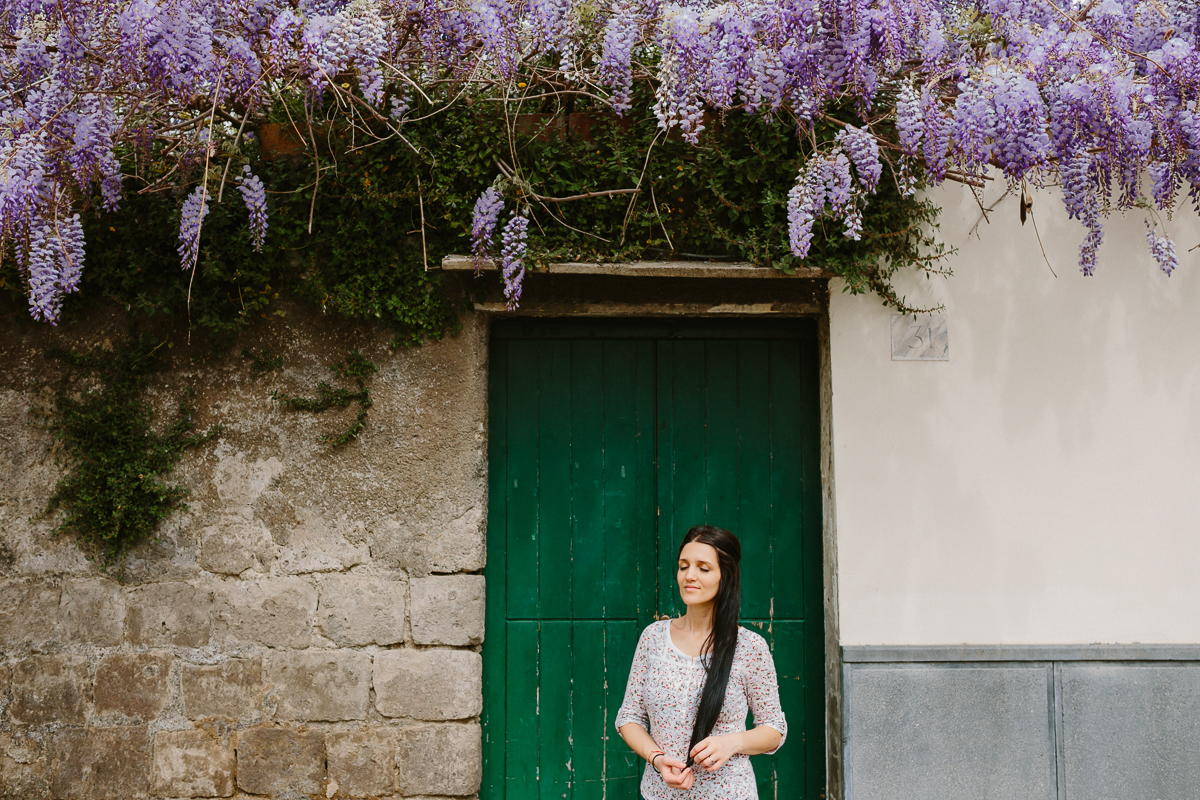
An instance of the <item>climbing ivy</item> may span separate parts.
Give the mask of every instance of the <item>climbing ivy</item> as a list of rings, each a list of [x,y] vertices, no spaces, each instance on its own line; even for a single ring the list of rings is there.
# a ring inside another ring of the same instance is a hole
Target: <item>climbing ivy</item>
[[[124,560],[130,549],[154,539],[159,524],[182,505],[187,491],[162,479],[174,469],[184,451],[208,441],[221,433],[219,424],[200,434],[193,430],[194,397],[190,388],[179,397],[173,417],[161,433],[153,428],[154,412],[145,395],[147,379],[167,366],[160,352],[166,344],[142,333],[110,351],[98,346],[82,353],[59,347],[46,349],[45,356],[65,363],[69,368],[54,394],[54,403],[47,422],[69,463],[67,474],[58,483],[45,508],[44,515],[62,515],[55,532],[75,534],[90,554],[107,568]]]
[[[358,390],[353,390],[342,387],[334,388],[327,382],[323,381],[318,384],[316,398],[298,397],[279,390],[272,390],[270,397],[278,401],[286,408],[318,414],[332,408],[346,408],[352,403],[358,403],[358,410],[354,422],[342,433],[322,435],[321,441],[335,449],[357,437],[365,427],[369,409],[373,404],[366,382],[367,377],[377,371],[377,366],[355,349],[349,353],[346,360],[332,365],[334,373],[344,379],[353,379]]]

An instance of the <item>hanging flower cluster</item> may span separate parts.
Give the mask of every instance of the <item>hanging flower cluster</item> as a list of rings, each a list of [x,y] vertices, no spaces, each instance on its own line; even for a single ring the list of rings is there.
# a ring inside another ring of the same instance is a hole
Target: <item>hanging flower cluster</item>
[[[497,223],[504,204],[502,196],[495,187],[489,187],[478,198],[474,207],[472,227],[472,249],[476,273],[482,268],[483,261],[490,257]]]
[[[841,221],[847,236],[859,236],[863,208],[884,179],[912,193],[920,176],[933,186],[945,180],[976,181],[995,168],[1010,184],[1060,182],[1066,208],[1085,228],[1079,267],[1092,274],[1107,213],[1144,205],[1169,213],[1182,195],[1200,204],[1200,0],[604,0],[135,0],[0,0],[0,234],[28,283],[31,314],[55,320],[63,295],[78,289],[84,245],[72,219],[85,202],[115,206],[134,185],[118,158],[175,160],[153,180],[187,198],[180,213],[181,264],[194,265],[205,215],[226,176],[196,169],[264,118],[273,103],[300,86],[311,104],[335,94],[341,112],[400,137],[418,94],[436,105],[475,95],[573,90],[606,97],[620,114],[632,112],[635,84],[653,86],[652,111],[661,128],[697,142],[712,112],[760,113],[796,121],[800,137],[834,108],[852,110],[859,119],[834,141],[816,147],[789,197],[789,239],[794,254],[807,255],[814,218],[829,214]],[[248,206],[255,245],[261,247],[267,224],[261,183],[246,175],[235,179]],[[497,197],[476,210],[474,245],[494,235],[499,213]],[[1152,230],[1151,252],[1166,272],[1175,267],[1174,244]]]
[[[242,195],[250,217],[250,226],[256,251],[261,251],[268,225],[265,188],[261,180],[252,173],[249,165],[244,165],[243,174],[235,179],[239,185],[239,190]]]
[[[509,310],[515,309],[519,304],[525,272],[524,259],[528,229],[528,218],[524,216],[514,216],[507,223],[502,234],[501,268],[504,281],[504,293]]]

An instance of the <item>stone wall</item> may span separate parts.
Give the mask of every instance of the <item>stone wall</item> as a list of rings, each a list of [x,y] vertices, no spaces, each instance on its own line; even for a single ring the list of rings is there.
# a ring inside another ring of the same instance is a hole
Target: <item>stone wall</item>
[[[480,776],[481,645],[484,615],[486,323],[468,315],[462,332],[439,343],[391,353],[386,331],[354,326],[288,306],[286,320],[249,337],[217,363],[192,363],[185,330],[169,331],[177,364],[150,387],[157,402],[168,409],[186,385],[197,389],[197,424],[223,423],[219,439],[187,454],[172,478],[190,490],[189,507],[162,526],[160,542],[135,550],[120,582],[89,561],[70,537],[52,537],[53,521],[37,517],[64,468],[48,434],[28,412],[55,368],[40,353],[51,342],[76,347],[116,342],[125,328],[121,318],[99,314],[59,331],[11,320],[1,326],[0,431],[7,463],[0,484],[0,798],[307,797],[465,796],[478,792]],[[267,396],[272,388],[308,394],[354,346],[381,367],[370,383],[374,406],[360,439],[333,453],[318,438],[351,418],[284,411]],[[285,359],[284,369],[254,379],[237,351],[244,345],[270,348]]]

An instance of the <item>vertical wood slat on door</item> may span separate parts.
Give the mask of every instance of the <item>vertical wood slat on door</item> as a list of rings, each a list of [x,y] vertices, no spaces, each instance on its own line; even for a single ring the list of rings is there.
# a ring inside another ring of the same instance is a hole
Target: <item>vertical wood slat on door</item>
[[[538,514],[540,531],[538,554],[539,605],[541,618],[564,619],[571,617],[573,586],[571,571],[565,569],[540,567],[571,563],[573,558],[572,487],[571,465],[572,443],[571,415],[572,403],[570,377],[571,355],[569,342],[558,340],[539,341],[539,369],[536,377],[539,388]]]
[[[483,732],[483,764],[481,793],[486,800],[499,800],[503,796],[507,733],[505,692],[498,690],[507,685],[507,547],[489,547],[485,571],[486,586],[505,587],[503,591],[490,590],[487,594],[485,621],[485,638],[482,650],[485,700],[481,717]],[[507,542],[507,505],[508,341],[495,341],[492,348],[489,376],[489,536],[503,537]]]
[[[804,741],[806,770],[804,787],[807,796],[816,797],[826,789],[825,755],[825,671],[823,557],[823,492],[820,455],[821,437],[819,355],[816,347],[804,347],[800,351],[801,379],[798,408],[802,445],[801,457],[803,494],[801,528],[806,534],[800,538],[806,572],[804,591],[804,646],[802,663],[804,692],[793,701],[805,709],[806,732],[811,732]]]
[[[572,474],[571,480],[574,558],[570,564],[556,567],[570,570],[573,585],[580,588],[573,596],[573,619],[600,619],[604,618],[605,552],[606,524],[604,458],[605,448],[603,422],[605,414],[603,393],[596,379],[604,380],[603,342],[598,341],[572,341],[571,346],[571,452]]]
[[[636,462],[636,355],[634,343],[627,340],[605,341],[603,348],[603,396],[604,400],[603,429],[604,512],[603,557],[605,569],[602,587],[604,595],[604,617],[636,619],[639,599],[636,588],[638,546],[635,536],[641,532],[641,518],[636,503],[635,482],[638,472]]]
[[[636,466],[635,501],[636,510],[637,584],[638,605],[636,630],[639,631],[654,620],[658,607],[658,547],[656,533],[659,521],[656,511],[656,495],[658,476],[655,443],[656,433],[655,360],[654,343],[648,339],[636,343],[635,386],[636,425],[634,461]]]
[[[742,531],[738,519],[738,493],[740,488],[738,456],[738,342],[734,340],[714,340],[704,342],[704,391],[705,395],[703,440],[705,448],[704,476],[705,504],[703,519],[706,523],[734,531]],[[681,537],[684,530],[676,533]]]
[[[604,800],[604,737],[607,732],[605,728],[605,623],[601,620],[586,620],[573,622],[575,635],[574,688],[576,710],[572,734],[573,738],[572,772],[573,776],[573,800]]]
[[[508,344],[508,399],[509,407],[507,441],[508,471],[506,489],[508,494],[506,532],[508,569],[505,574],[508,619],[538,619],[540,610],[538,521],[539,505],[538,481],[541,408],[538,395],[540,386],[538,375],[540,365],[538,341],[514,340]]]
[[[538,766],[539,800],[559,800],[571,796],[572,730],[574,708],[572,701],[572,682],[574,666],[574,647],[573,624],[568,620],[549,620],[540,622],[540,641],[538,667],[539,682],[537,716],[539,723],[539,736],[536,752]]]
[[[793,341],[770,342],[770,446],[772,454],[771,499],[773,538],[773,560],[779,567],[771,577],[771,590],[774,601],[774,618],[803,619],[805,611],[803,589],[805,581],[797,578],[806,574],[801,535],[794,535],[802,530],[803,508],[809,501],[803,490],[800,454],[803,446],[798,410],[801,386],[797,342]]]
[[[534,619],[508,622],[506,659],[508,663],[506,690],[506,754],[504,772],[505,795],[509,798],[534,798],[538,796],[537,771],[539,764],[536,755],[538,748],[538,707],[539,622]]]
[[[738,471],[738,511],[736,532],[741,539],[743,560],[751,574],[742,583],[742,617],[747,618],[770,618],[771,612],[773,563],[772,544],[775,538],[771,514],[771,480],[772,454],[770,446],[769,362],[767,342],[760,340],[738,341],[736,381],[738,388],[736,411]]]

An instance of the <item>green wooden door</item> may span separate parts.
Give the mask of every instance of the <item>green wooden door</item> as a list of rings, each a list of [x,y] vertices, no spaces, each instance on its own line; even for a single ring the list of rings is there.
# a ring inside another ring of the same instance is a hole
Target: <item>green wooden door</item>
[[[817,343],[815,323],[806,319],[760,323],[505,320],[494,324],[490,365],[490,404],[487,626],[484,648],[484,800],[636,800],[643,763],[628,750],[613,727],[639,631],[659,615],[682,611],[673,576],[678,542],[689,527],[703,522],[730,528],[743,542],[743,623],[765,636],[774,654],[790,738],[778,755],[753,758],[761,798],[816,800],[824,794],[824,679]]]

